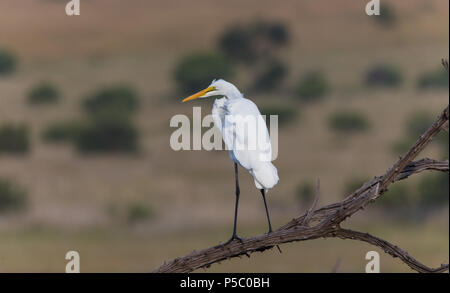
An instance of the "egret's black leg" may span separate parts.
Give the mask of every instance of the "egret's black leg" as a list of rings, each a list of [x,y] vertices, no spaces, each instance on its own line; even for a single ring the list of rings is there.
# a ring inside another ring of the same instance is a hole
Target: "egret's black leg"
[[[272,232],[273,232],[271,224],[268,210],[265,196],[265,191],[266,190],[262,189],[260,190],[263,197],[265,207],[266,211],[266,215],[267,215],[269,229],[268,234]],[[277,248],[280,253],[282,253],[282,252],[279,246],[277,244],[276,246]]]
[[[272,228],[271,224],[268,210],[266,200],[265,194],[265,190],[263,189],[260,190],[263,198],[266,212],[268,223],[269,229],[268,233],[271,233],[272,232]]]
[[[236,191],[235,189],[236,195],[235,209],[234,220],[233,232],[232,237],[224,244],[227,244],[235,239],[236,239],[242,242],[242,240],[241,238],[237,236],[236,230],[237,222],[238,207],[240,191],[239,185],[238,174],[238,167],[237,163],[234,164],[235,172],[235,177]]]

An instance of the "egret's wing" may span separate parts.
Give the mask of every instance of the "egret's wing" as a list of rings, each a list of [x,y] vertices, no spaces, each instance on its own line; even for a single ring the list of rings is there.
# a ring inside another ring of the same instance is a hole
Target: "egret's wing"
[[[271,148],[269,135],[266,124],[257,107],[251,100],[243,99],[230,100],[226,104],[227,115],[225,118],[222,130],[223,139],[228,148],[237,161],[246,169],[255,169],[262,162],[271,162]]]

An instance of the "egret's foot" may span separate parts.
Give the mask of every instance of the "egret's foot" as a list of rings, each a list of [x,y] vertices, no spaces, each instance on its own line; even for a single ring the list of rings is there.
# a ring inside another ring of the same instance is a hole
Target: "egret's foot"
[[[223,244],[224,246],[234,241],[234,240],[238,240],[241,243],[243,243],[243,239],[238,236],[235,233],[228,241]]]

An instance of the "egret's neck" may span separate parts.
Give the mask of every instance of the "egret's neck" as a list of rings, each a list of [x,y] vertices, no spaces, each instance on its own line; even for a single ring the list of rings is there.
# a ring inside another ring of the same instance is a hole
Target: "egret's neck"
[[[229,88],[224,95],[227,99],[231,100],[232,99],[238,99],[243,98],[243,94],[235,87],[231,88]]]

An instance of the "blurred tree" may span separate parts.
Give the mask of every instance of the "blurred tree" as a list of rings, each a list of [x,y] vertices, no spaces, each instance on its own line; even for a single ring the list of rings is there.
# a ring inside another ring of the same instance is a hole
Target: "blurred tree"
[[[116,152],[136,152],[138,149],[139,131],[131,121],[131,115],[138,109],[139,105],[138,97],[133,88],[125,85],[118,85],[108,87],[98,91],[84,100],[82,105],[88,115],[81,120],[70,120],[51,123],[42,134],[44,140],[50,142],[69,142],[74,144],[77,150],[83,153]]]
[[[288,44],[289,40],[290,40],[290,36],[289,32],[287,28],[284,24],[280,23],[273,23],[268,25],[267,32],[269,39],[271,39],[273,43],[278,45],[281,46]]]
[[[255,76],[252,87],[256,90],[269,91],[278,88],[287,75],[287,67],[277,56],[279,49],[288,44],[290,37],[289,31],[283,23],[267,21],[258,21],[253,23],[237,25],[233,26],[226,30],[219,38],[218,45],[221,52],[231,60],[237,63],[242,63],[246,65],[254,72],[250,73]]]
[[[312,71],[305,74],[300,80],[297,87],[297,94],[302,101],[310,102],[320,100],[329,92],[329,86],[324,76],[320,72],[316,71]]]
[[[431,113],[420,111],[414,113],[408,118],[407,123],[407,135],[415,140],[419,138],[419,136],[423,134],[433,123],[435,119]]]
[[[408,150],[415,141],[431,126],[434,121],[434,117],[431,113],[422,111],[418,111],[411,114],[408,118],[405,124],[406,131],[404,137],[399,140],[393,144],[392,149],[395,154],[399,154],[403,153]],[[441,148],[444,155],[448,152],[448,133],[441,132],[437,135],[433,141],[433,143],[438,143]]]
[[[112,152],[136,152],[138,149],[138,142],[139,134],[136,128],[129,119],[118,119],[115,116],[109,117],[104,116],[98,119],[91,119],[80,130],[78,135],[76,136],[75,141],[76,146],[79,151],[85,153]]]
[[[399,69],[390,65],[386,65],[377,65],[367,71],[365,81],[366,85],[372,87],[396,87],[400,85],[403,81],[402,75]]]
[[[252,52],[252,40],[249,31],[244,28],[240,26],[235,26],[227,30],[221,37],[219,41],[219,48],[231,59],[237,61],[248,62],[252,62],[256,56]]]
[[[20,211],[25,209],[27,205],[27,199],[26,192],[9,181],[5,179],[0,178],[0,214],[5,214]]]
[[[391,27],[395,24],[397,20],[397,16],[393,7],[392,6],[385,3],[381,3],[383,4],[380,4],[380,15],[376,15],[374,18],[377,23],[383,26],[387,27]]]
[[[352,178],[345,183],[343,196],[345,197],[349,195],[353,192],[360,188],[367,180],[368,182],[368,178],[362,177],[354,177],[356,178]]]
[[[388,208],[403,209],[414,209],[415,196],[409,189],[406,181],[400,181],[393,184],[387,192],[376,201],[377,206],[384,209]],[[358,189],[363,186],[364,183],[369,181],[369,179],[365,177],[355,177],[348,180],[344,186],[344,197],[348,196]]]
[[[8,75],[12,73],[16,70],[17,64],[17,58],[11,53],[5,50],[0,50],[0,76],[4,75]]]
[[[153,211],[146,205],[142,203],[138,202],[133,202],[128,208],[127,219],[130,224],[134,224],[138,222],[146,220],[152,217],[153,215]]]
[[[301,206],[307,207],[308,206],[312,205],[315,195],[316,190],[314,186],[311,182],[307,181],[303,181],[297,188],[297,198]]]
[[[290,36],[287,28],[284,24],[277,22],[260,21],[246,25],[236,25],[226,30],[219,39],[219,47],[221,51],[231,59],[235,61],[247,63],[252,63],[261,59],[270,59],[280,47],[284,46],[289,42]]]
[[[443,207],[446,203],[448,206],[449,188],[449,174],[443,173],[434,173],[430,174],[426,174],[419,183],[418,188],[418,194],[419,204],[429,207]]]
[[[23,154],[28,152],[30,145],[28,127],[24,125],[18,125],[8,124],[0,127],[0,153],[8,153]]]
[[[441,155],[443,159],[448,159],[449,157],[449,150],[450,152],[449,143],[449,133],[447,132],[441,132],[435,137],[435,141],[440,145],[441,149],[442,155]]]
[[[48,82],[43,82],[39,84],[34,86],[31,90],[28,96],[28,100],[29,104],[37,105],[40,104],[46,104],[55,103],[59,100],[60,94],[58,90],[55,86]]]
[[[440,69],[432,72],[426,72],[421,75],[418,79],[417,83],[417,87],[420,89],[448,89],[449,87],[449,75],[444,70]]]
[[[343,110],[345,111],[338,111],[331,114],[328,119],[328,124],[329,128],[337,132],[342,133],[350,133],[363,132],[367,130],[370,126],[369,122],[366,117],[361,114],[357,112],[353,111]]]
[[[298,115],[298,113],[295,107],[290,106],[276,105],[268,105],[260,107],[260,111],[262,115],[266,115],[266,122],[269,123],[270,114],[271,115],[278,115],[278,120],[279,126],[283,126],[293,121]]]
[[[227,59],[223,55],[215,53],[203,53],[199,52],[197,53],[193,53],[182,58],[176,66],[174,76],[180,90],[185,93],[191,93],[205,88],[214,79],[218,79],[220,78],[227,79],[232,77],[232,72],[231,67]]]
[[[407,182],[396,182],[386,193],[377,200],[377,206],[380,206],[386,209],[406,210],[410,209],[414,209],[415,201],[414,191],[410,190],[408,187]]]
[[[138,95],[132,87],[125,85],[118,85],[114,86],[111,86],[100,90],[84,100],[83,106],[87,113],[95,116],[104,115],[110,116],[115,115],[119,117],[124,116],[128,116],[133,113],[138,109],[139,105]]]
[[[261,72],[257,73],[254,83],[253,87],[257,90],[263,91],[272,90],[278,88],[287,74],[287,67],[284,63],[276,59],[271,61],[263,68]]]
[[[81,121],[73,121],[69,120],[67,121],[63,121],[55,122],[47,126],[41,137],[48,142],[74,142],[79,135],[85,124]]]

